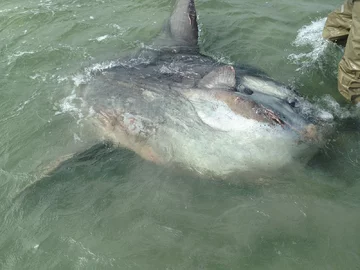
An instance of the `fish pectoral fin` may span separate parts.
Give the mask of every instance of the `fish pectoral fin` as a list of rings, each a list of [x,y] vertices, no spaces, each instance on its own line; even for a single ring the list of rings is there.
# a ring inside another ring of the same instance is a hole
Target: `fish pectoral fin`
[[[198,86],[200,88],[215,89],[223,89],[227,90],[234,89],[236,84],[235,71],[235,70],[232,65],[228,65],[226,66],[222,66],[212,71],[206,75],[199,81]]]
[[[32,173],[35,177],[34,181],[33,181],[21,189],[17,194],[15,198],[19,197],[32,192],[37,186],[47,185],[53,181],[52,176],[61,173],[77,166],[81,163],[88,160],[97,159],[100,157],[100,153],[109,152],[113,147],[112,142],[99,142],[90,147],[86,145],[81,146],[75,153],[68,154],[61,156],[55,160],[51,161],[44,161],[39,164],[34,172]]]

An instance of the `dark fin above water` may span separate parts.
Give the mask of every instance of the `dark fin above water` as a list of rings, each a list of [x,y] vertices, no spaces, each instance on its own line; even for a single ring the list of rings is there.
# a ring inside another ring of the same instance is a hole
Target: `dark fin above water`
[[[220,89],[225,89],[227,90],[234,89],[236,84],[235,71],[234,67],[227,65],[229,66],[222,66],[212,71],[206,75],[199,81],[198,86],[200,88],[215,89],[213,88]]]
[[[176,0],[175,8],[171,16],[167,22],[165,26],[164,33],[159,38],[156,42],[157,45],[164,46],[177,47],[198,48],[198,32],[197,17],[195,5],[194,0]]]
[[[198,31],[197,18],[194,0],[177,0],[175,8],[173,13],[170,18],[170,26],[171,36],[175,41],[180,43],[180,45],[197,46],[198,38]]]

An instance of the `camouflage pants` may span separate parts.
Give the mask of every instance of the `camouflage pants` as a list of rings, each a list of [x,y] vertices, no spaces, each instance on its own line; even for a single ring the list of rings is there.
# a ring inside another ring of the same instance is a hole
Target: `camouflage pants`
[[[360,0],[347,0],[340,8],[329,14],[323,31],[323,38],[336,42],[346,42],[345,52],[339,64],[338,77],[338,87],[339,91],[345,98],[354,103],[360,103]]]

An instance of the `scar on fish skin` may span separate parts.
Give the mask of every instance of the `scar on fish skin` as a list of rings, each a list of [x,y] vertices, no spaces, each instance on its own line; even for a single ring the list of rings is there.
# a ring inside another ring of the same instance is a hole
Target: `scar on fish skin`
[[[317,128],[314,124],[309,124],[305,129],[302,134],[305,139],[310,140],[317,141],[321,140],[321,135],[320,137]]]
[[[131,134],[131,127],[127,128],[114,114],[110,115],[101,110],[99,113],[99,119],[105,127],[103,127],[106,131],[108,127],[112,131],[117,131],[116,134],[109,134],[109,136],[113,138],[119,146],[132,150],[144,159],[152,162],[158,164],[164,163],[164,159],[149,145],[143,140],[139,140],[138,136]],[[135,124],[137,118],[130,118],[131,124]]]

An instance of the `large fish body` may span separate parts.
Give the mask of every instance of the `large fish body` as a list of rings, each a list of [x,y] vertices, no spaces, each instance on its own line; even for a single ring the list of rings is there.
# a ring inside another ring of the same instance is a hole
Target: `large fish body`
[[[179,164],[199,172],[224,175],[234,172],[268,171],[277,170],[296,161],[304,162],[309,159],[322,143],[322,138],[331,124],[317,116],[317,109],[293,91],[267,77],[256,69],[238,66],[226,65],[199,53],[197,46],[197,27],[194,1],[178,0],[163,37],[158,39],[155,49],[144,50],[130,60],[120,62],[115,67],[95,72],[90,80],[79,90],[79,95],[94,112],[91,118],[100,136],[118,145],[132,150],[145,159],[164,164],[169,163]]]

